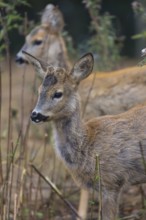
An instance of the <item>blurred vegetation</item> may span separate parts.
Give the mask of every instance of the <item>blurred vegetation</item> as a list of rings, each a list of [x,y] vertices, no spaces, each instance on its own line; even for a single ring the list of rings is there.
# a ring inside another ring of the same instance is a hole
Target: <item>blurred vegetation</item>
[[[28,4],[27,0],[6,0],[8,1],[2,0],[0,3],[0,24],[1,28],[0,35],[0,58],[2,58],[2,55],[6,49],[9,45],[9,41],[10,40],[6,39],[7,33],[8,35],[12,30],[19,29],[21,24],[23,20],[23,18],[18,12],[16,8],[21,5],[29,6],[29,2]]]
[[[40,17],[40,13],[46,5],[46,4],[51,3],[58,5],[64,16],[65,22],[65,28],[63,34],[67,42],[68,47],[71,59],[75,57],[79,56],[85,52],[90,51],[94,53],[98,70],[103,68],[106,70],[116,68],[115,64],[118,64],[121,54],[132,57],[135,53],[135,45],[137,44],[137,40],[131,39],[131,36],[137,33],[135,26],[134,14],[132,10],[131,4],[139,1],[135,1],[129,0],[125,1],[119,0],[118,3],[114,0],[111,0],[110,3],[105,0],[79,0],[81,1],[75,0],[70,1],[66,0],[63,1],[59,0],[44,0],[36,2],[33,0],[26,1],[24,0],[2,0],[0,3],[0,7],[3,12],[3,17],[5,17],[5,22],[8,26],[10,39],[10,48],[13,53],[18,51],[22,45],[24,41],[24,37],[26,34],[24,21],[25,19],[24,17],[28,15],[29,24],[34,27],[34,23],[39,22]],[[5,45],[2,43],[4,29],[0,34],[0,54],[4,49]],[[119,41],[119,36],[123,36],[125,37],[124,41]],[[21,32],[21,35],[17,35]],[[17,39],[19,36],[19,42]]]
[[[63,36],[65,39],[68,49],[69,54],[72,60],[76,57],[82,52],[82,48],[93,52],[97,61],[96,69],[103,70],[109,70],[116,66],[115,65],[120,59],[120,48],[118,44],[116,44],[116,33],[113,27],[112,18],[114,17],[107,13],[100,15],[101,4],[101,0],[92,0],[88,1],[84,0],[83,2],[88,11],[91,18],[91,26],[90,24],[91,37],[87,40],[79,45],[75,49],[73,40],[71,36],[67,30],[63,31]],[[0,52],[1,57],[9,43],[5,38],[6,31],[8,34],[12,31],[16,29],[24,35],[26,34],[26,28],[24,22],[24,17],[18,12],[17,8],[20,6],[30,6],[27,0],[14,0],[13,1],[8,0],[7,2],[2,1],[0,4],[1,12],[1,19],[0,21],[2,28],[0,35],[0,44],[1,42]]]
[[[142,2],[137,1],[133,1],[132,5],[134,13],[135,13],[135,15],[139,17],[146,26],[146,12],[145,7],[144,5],[145,1],[140,1]],[[138,39],[142,38],[146,40],[146,32],[145,28],[144,28],[141,33],[139,33],[133,36],[132,38],[134,39]]]
[[[120,45],[116,43],[117,38],[116,33],[114,29],[112,19],[113,21],[113,16],[112,16],[108,13],[100,14],[101,4],[101,0],[83,0],[84,3],[89,12],[91,19],[91,26],[90,28],[93,33],[92,37],[88,40],[88,42],[89,50],[93,51],[96,56],[95,56],[97,61],[96,64],[96,68],[100,70],[110,70],[114,68],[115,68],[115,62],[117,65],[120,58],[120,49],[121,49]]]
[[[145,9],[146,1],[144,0],[140,0],[142,1],[133,1],[132,5],[136,18],[138,17],[141,21],[143,23],[143,27],[141,31],[140,32],[140,33],[133,35],[132,38],[133,39],[135,40],[142,39],[145,45],[146,45],[146,32],[145,28],[146,24],[146,13]],[[141,55],[142,59],[141,60],[138,64],[140,66],[142,66],[146,64],[146,48],[143,48],[141,51]]]

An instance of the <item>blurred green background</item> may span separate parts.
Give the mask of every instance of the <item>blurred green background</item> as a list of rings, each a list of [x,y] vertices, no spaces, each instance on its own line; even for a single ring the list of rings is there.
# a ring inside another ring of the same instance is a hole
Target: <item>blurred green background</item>
[[[47,4],[52,3],[59,6],[59,7],[63,13],[65,21],[65,30],[67,30],[69,34],[73,39],[73,45],[76,47],[85,41],[90,37],[92,33],[89,29],[91,19],[90,18],[88,11],[85,7],[82,0],[56,0],[52,1],[44,0],[39,1],[33,0],[29,0],[30,7],[22,6],[17,7],[17,11],[23,16],[26,11],[29,20],[33,20],[35,23],[39,23],[40,17],[40,13],[44,8]],[[115,17],[113,19],[113,24],[116,30],[117,36],[124,36],[125,39],[121,50],[121,54],[131,57],[139,56],[139,52],[142,48],[143,44],[141,40],[133,40],[131,37],[136,34],[141,30],[139,23],[136,18],[134,12],[132,8],[132,0],[101,0],[101,8],[100,13],[103,14],[106,12],[108,12]],[[10,33],[11,45],[12,52],[15,54],[20,48],[24,42],[24,36],[21,35],[15,30]]]

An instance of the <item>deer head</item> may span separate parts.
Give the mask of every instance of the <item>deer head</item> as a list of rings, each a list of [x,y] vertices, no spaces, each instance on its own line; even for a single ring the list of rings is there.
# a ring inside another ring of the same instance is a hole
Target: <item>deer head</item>
[[[86,54],[77,61],[70,72],[67,72],[65,69],[48,65],[40,60],[25,52],[24,52],[28,59],[34,66],[36,71],[39,72],[43,79],[42,85],[39,88],[39,95],[38,100],[36,106],[32,112],[31,117],[32,121],[38,123],[44,121],[52,120],[56,120],[65,117],[69,117],[75,111],[78,102],[77,87],[81,80],[85,79],[92,71],[94,62],[93,57],[91,53]]]
[[[41,25],[36,27],[26,36],[25,43],[19,52],[17,53],[16,58],[16,62],[21,65],[25,63],[28,63],[27,56],[23,53],[22,52],[23,50],[37,57],[39,57],[48,58],[48,54],[51,50],[51,53],[49,57],[49,60],[55,54],[59,53],[60,52],[59,45],[59,37],[62,30],[64,26],[64,22],[62,14],[58,8],[51,4],[48,4],[44,10],[41,19]]]

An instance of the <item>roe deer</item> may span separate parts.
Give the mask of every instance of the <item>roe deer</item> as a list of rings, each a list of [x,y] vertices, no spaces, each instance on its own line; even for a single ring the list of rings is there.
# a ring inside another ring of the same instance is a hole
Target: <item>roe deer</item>
[[[37,59],[31,55],[25,52],[28,58],[38,72],[39,71],[44,76],[42,84],[39,89],[39,95],[37,103],[31,114],[31,120],[36,123],[52,121],[55,141],[55,150],[79,185],[88,189],[93,189],[93,186],[98,191],[99,187],[99,183],[94,181],[95,173],[96,155],[98,154],[100,159],[99,161],[100,165],[102,197],[101,203],[102,209],[102,220],[115,220],[117,215],[118,206],[118,202],[122,189],[127,186],[146,182],[146,172],[143,159],[146,155],[146,106],[138,106],[124,113],[114,116],[104,116],[93,119],[84,123],[81,116],[79,96],[77,90],[79,83],[91,73],[93,66],[93,56],[89,53],[85,55],[77,61],[71,71],[69,72],[62,68],[53,67]]]
[[[105,115],[110,114],[117,114],[125,111],[138,104],[143,103],[146,99],[146,67],[132,67],[121,70],[105,73],[96,73],[95,79],[86,110],[85,118],[89,118],[95,116]],[[65,68],[70,69],[70,63],[68,57],[67,50],[63,38],[60,33],[62,29],[56,30],[59,25],[57,25],[57,19],[53,16],[54,10],[47,10],[47,8],[53,8],[48,5],[45,10],[42,16],[42,22],[47,21],[46,23],[41,23],[41,25],[37,27],[30,32],[26,38],[26,42],[18,54],[16,59],[18,63],[22,63],[27,61],[27,56],[21,52],[24,50],[29,53],[36,57],[41,57],[45,61],[54,66],[64,67]],[[86,101],[87,96],[93,81],[93,73],[89,78],[84,80],[84,81],[79,89],[79,93],[82,98],[82,106],[84,106]],[[44,19],[50,17],[54,18],[56,22],[54,22],[56,25],[56,29],[53,31],[51,26],[52,24],[50,19]],[[59,15],[63,25],[64,24],[61,12],[57,14]],[[49,17],[48,12],[52,15]],[[59,11],[59,9],[54,8]]]

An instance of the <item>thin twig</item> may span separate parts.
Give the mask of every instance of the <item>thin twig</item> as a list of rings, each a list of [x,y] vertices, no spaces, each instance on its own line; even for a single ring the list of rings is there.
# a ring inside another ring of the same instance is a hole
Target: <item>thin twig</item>
[[[30,126],[30,117],[28,117],[28,120],[25,131],[23,144],[24,146],[24,150],[25,152],[26,148],[29,132]],[[31,110],[34,103],[34,92],[32,92],[32,95],[30,100],[30,104],[31,108],[30,106]],[[36,86],[37,78],[36,74],[35,73],[33,83],[33,87],[35,87]],[[23,153],[25,153],[24,151]]]
[[[1,146],[2,148],[1,143],[1,122],[2,124],[1,120],[1,116],[2,104],[2,83],[1,78],[2,80],[1,73],[2,75],[1,67],[0,65],[0,186],[2,186],[3,182],[3,176],[2,161],[2,150]],[[3,202],[4,196],[2,191],[1,196],[1,201],[0,210],[2,218],[2,220],[3,220]]]
[[[99,204],[98,216],[98,220],[102,220],[102,191],[101,182],[101,178],[100,163],[100,159],[98,154],[97,153],[95,160],[95,170],[94,179],[93,186],[92,201],[94,205],[95,197],[95,190],[97,182],[98,182],[99,193],[98,196],[99,194],[98,198]],[[92,207],[91,210],[91,219],[93,219],[93,206],[90,207]]]
[[[84,117],[86,110],[87,105],[90,97],[90,95],[92,91],[96,77],[96,72],[92,73],[94,74],[92,82],[87,95],[86,101],[83,107],[82,116],[83,117]]]
[[[41,188],[41,178],[39,175],[37,183],[37,189],[39,190],[36,190],[35,199],[35,208],[34,209],[36,213],[38,205],[37,203],[38,199],[38,194],[40,191],[40,195],[42,200],[41,200],[43,204],[43,196],[41,192],[42,191]],[[42,172],[43,164],[45,160],[47,146],[47,142],[48,136],[46,133],[44,137],[44,141],[43,152],[41,162],[40,172]]]
[[[102,191],[101,176],[100,162],[100,158],[99,155],[96,155],[96,161],[98,169],[98,173],[99,183],[99,213],[98,211],[99,215],[98,216],[98,220],[102,220]]]
[[[12,108],[12,71],[11,66],[10,49],[10,44],[9,40],[7,26],[4,17],[5,11],[1,9],[0,14],[0,21],[2,25],[4,32],[4,40],[6,47],[6,52],[8,65],[9,71],[9,84],[8,88],[9,94],[8,106],[9,104],[8,111],[8,131],[7,148],[7,165],[6,182],[6,186],[5,191],[7,199],[8,197],[8,183],[7,183],[9,176],[9,171],[8,173],[10,161],[9,159],[10,155],[10,144],[11,140],[12,124],[11,116]],[[10,218],[9,217],[10,209],[10,204],[8,204],[6,208],[6,219]]]
[[[1,125],[2,121],[1,123],[1,117],[2,103],[2,79],[1,74],[2,76],[1,65],[0,68],[0,184],[1,186],[3,182],[3,178],[2,163],[2,156],[1,141]]]
[[[65,199],[59,189],[53,184],[49,178],[44,176],[32,163],[31,166],[40,177],[48,184],[51,188],[59,197],[71,211],[80,219],[82,219],[78,214],[76,210],[67,199]]]
[[[142,160],[145,172],[146,175],[146,158],[145,158],[143,149],[142,144],[140,141],[139,144],[141,155]]]
[[[145,175],[146,173],[146,158],[145,158],[143,149],[142,144],[143,143],[139,142],[140,149],[142,160],[142,162],[144,167]],[[146,206],[145,201],[144,191],[141,185],[140,188],[142,199],[142,207],[145,211],[146,210]]]
[[[15,154],[17,150],[21,135],[21,131],[20,131],[17,139],[15,147],[13,149],[13,142],[11,148],[12,149],[11,158],[8,170],[9,175],[9,179],[8,180],[10,184],[9,185],[7,195],[8,193],[7,202],[9,208],[11,204],[11,199],[12,189],[13,185],[12,187],[13,180],[14,170],[14,162]]]
[[[137,214],[133,214],[133,215],[126,216],[122,218],[118,219],[121,220],[126,220],[136,218],[137,220],[138,215]]]

